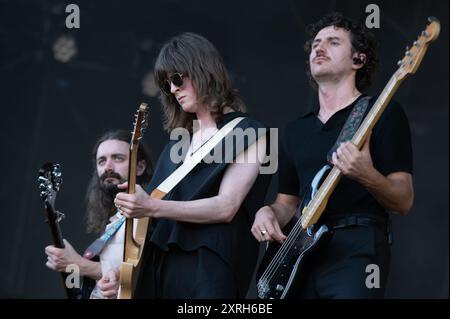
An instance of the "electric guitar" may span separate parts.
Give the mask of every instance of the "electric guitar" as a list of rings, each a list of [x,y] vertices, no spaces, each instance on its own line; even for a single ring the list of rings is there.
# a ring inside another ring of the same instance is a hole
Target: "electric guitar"
[[[150,218],[144,217],[135,222],[133,218],[127,218],[125,222],[124,251],[123,260],[120,271],[120,280],[119,299],[129,299],[133,298],[134,292],[142,262],[142,255],[144,248],[148,228],[150,225]],[[137,154],[139,143],[142,138],[148,123],[147,118],[149,110],[147,104],[142,103],[139,108],[136,115],[130,144],[129,157],[128,194],[135,194],[136,178]],[[164,194],[158,198],[163,198]],[[154,197],[152,192],[152,197]]]
[[[59,190],[62,183],[62,174],[59,164],[53,164],[48,162],[43,165],[39,171],[38,176],[38,185],[40,192],[40,196],[44,203],[47,220],[46,220],[50,228],[53,243],[55,247],[64,249],[65,247],[60,226],[60,221],[64,218],[64,214],[55,209],[55,202],[57,193]],[[80,287],[69,288],[66,279],[69,274],[65,272],[61,272],[61,275],[67,299],[80,299],[89,298],[90,292],[95,285],[95,281],[84,277],[79,281],[82,283]]]
[[[271,243],[260,265],[257,275],[257,296],[261,299],[279,299],[288,298],[292,288],[298,283],[302,275],[301,267],[309,256],[330,237],[330,233],[326,225],[322,225],[319,229],[315,230],[313,226],[318,220],[326,207],[328,200],[342,176],[342,172],[334,166],[329,172],[328,167],[324,167],[317,174],[313,181],[311,199],[306,205],[300,205],[296,215],[300,216],[297,221],[292,222],[290,231],[285,241],[281,244]],[[435,18],[430,16],[428,26],[421,33],[410,49],[408,47],[403,59],[398,62],[399,67],[373,105],[351,141],[360,149],[364,143],[368,134],[377,122],[399,86],[408,75],[416,72],[425,54],[430,43],[438,37],[440,30],[440,22]],[[319,181],[326,176],[326,180],[317,188]]]

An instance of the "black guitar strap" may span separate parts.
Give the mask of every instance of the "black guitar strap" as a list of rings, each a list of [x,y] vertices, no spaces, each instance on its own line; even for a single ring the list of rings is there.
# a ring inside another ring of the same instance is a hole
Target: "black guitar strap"
[[[334,145],[327,154],[327,160],[331,165],[332,161],[332,155],[342,143],[346,142],[351,140],[359,127],[361,123],[367,112],[369,103],[372,97],[370,96],[361,97],[353,108],[342,129]]]

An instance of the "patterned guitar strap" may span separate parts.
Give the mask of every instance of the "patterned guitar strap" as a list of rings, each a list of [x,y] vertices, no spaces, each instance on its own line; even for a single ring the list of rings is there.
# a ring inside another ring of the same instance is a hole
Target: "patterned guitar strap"
[[[316,174],[313,179],[310,186],[309,191],[307,190],[304,197],[304,202],[307,203],[314,197],[316,193],[331,167],[333,166],[332,161],[332,155],[342,143],[346,142],[351,140],[359,127],[361,123],[367,112],[369,103],[372,97],[369,96],[361,97],[353,108],[342,129],[335,143],[332,147],[327,154],[327,159],[328,163],[321,168]],[[302,213],[304,213],[307,207],[306,205],[302,210]]]
[[[341,144],[351,140],[359,127],[362,121],[366,114],[371,97],[369,96],[365,96],[360,98],[354,107],[346,121],[334,145],[327,154],[327,160],[332,166],[332,155],[338,148]]]
[[[365,96],[360,98],[353,108],[342,129],[335,143],[332,147],[327,154],[327,159],[328,163],[321,168],[316,174],[313,179],[311,183],[309,192],[307,192],[308,197],[306,203],[308,203],[314,197],[322,182],[324,178],[328,175],[327,172],[331,169],[332,165],[332,155],[338,148],[342,143],[346,142],[351,140],[359,127],[361,123],[367,112],[371,96]],[[312,237],[314,225],[307,228],[307,232]],[[302,214],[306,211],[307,205],[302,208]]]
[[[345,142],[351,140],[359,127],[361,123],[367,112],[369,103],[372,97],[368,96],[363,96],[365,97],[360,98],[353,108],[342,129],[335,143],[332,147],[327,154],[327,159],[328,163],[326,164],[316,173],[311,182],[310,188],[305,190],[302,202],[305,204],[301,211],[302,215],[305,212],[308,204],[315,195],[321,184],[329,171],[333,165],[332,162],[332,154],[336,151],[340,144]]]
[[[121,215],[116,220],[116,221],[112,223],[110,227],[106,230],[104,234],[95,240],[85,251],[83,255],[83,257],[90,260],[94,258],[95,256],[99,255],[109,241],[115,234],[119,229],[125,221],[125,217]]]

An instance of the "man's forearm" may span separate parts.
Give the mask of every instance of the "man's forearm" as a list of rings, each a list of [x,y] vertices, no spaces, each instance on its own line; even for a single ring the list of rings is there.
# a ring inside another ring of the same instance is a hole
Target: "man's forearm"
[[[80,268],[80,274],[81,276],[85,276],[93,279],[98,280],[102,277],[101,263],[99,262],[92,261],[84,258],[81,258],[79,263],[78,265]]]
[[[412,181],[410,181],[410,175],[406,173],[394,173],[386,177],[374,168],[358,182],[364,185],[373,196],[382,206],[388,210],[402,214],[406,214],[411,209],[413,198]]]

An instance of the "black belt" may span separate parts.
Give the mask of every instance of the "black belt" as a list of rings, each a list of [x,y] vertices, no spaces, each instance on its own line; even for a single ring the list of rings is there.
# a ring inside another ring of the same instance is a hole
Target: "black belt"
[[[392,244],[392,236],[391,225],[390,220],[378,217],[357,216],[353,215],[348,215],[350,216],[330,218],[324,221],[323,224],[327,225],[330,230],[333,230],[345,228],[353,226],[373,226],[377,227],[388,235],[389,244]]]

